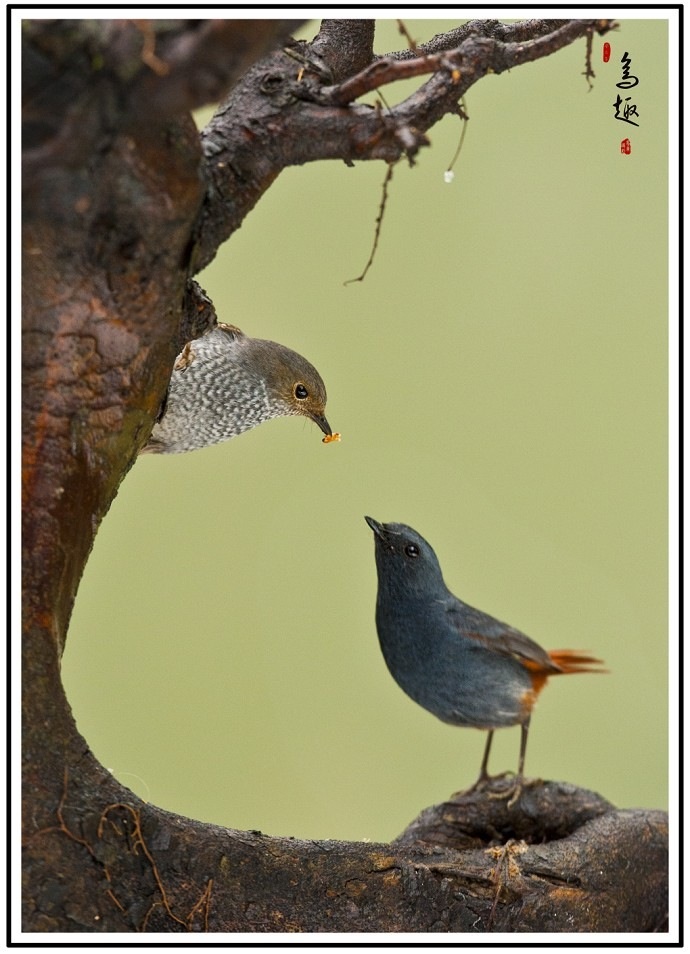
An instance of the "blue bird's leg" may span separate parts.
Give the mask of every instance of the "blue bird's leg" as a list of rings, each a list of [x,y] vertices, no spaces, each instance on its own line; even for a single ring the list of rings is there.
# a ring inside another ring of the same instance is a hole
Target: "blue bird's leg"
[[[500,792],[490,792],[488,798],[504,798],[508,797],[507,806],[509,808],[513,806],[518,800],[525,785],[524,778],[524,766],[528,734],[530,721],[530,716],[521,725],[521,736],[518,767],[518,771],[513,783],[507,790]],[[537,780],[532,782],[528,782],[527,785],[534,784]]]
[[[462,794],[468,794],[476,791],[480,791],[484,788],[491,782],[505,777],[510,772],[504,772],[493,776],[488,773],[488,763],[494,734],[494,730],[489,730],[488,735],[480,768],[480,773],[475,783],[469,788],[464,790]],[[510,791],[512,792],[512,786]]]
[[[475,787],[485,783],[490,779],[488,772],[488,764],[491,747],[493,739],[494,730],[489,730],[488,735],[480,770],[480,774]]]

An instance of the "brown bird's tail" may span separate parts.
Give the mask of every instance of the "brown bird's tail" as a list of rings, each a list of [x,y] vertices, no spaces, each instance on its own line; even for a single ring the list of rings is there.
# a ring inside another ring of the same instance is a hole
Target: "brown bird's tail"
[[[603,661],[587,654],[582,651],[564,650],[553,650],[548,652],[549,657],[559,671],[548,674],[551,675],[585,673],[608,673],[607,669],[603,668]]]

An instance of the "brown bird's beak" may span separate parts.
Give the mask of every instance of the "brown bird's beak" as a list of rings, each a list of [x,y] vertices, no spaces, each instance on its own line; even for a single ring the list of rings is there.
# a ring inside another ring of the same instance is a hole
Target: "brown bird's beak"
[[[325,416],[318,414],[309,414],[310,417],[327,436],[332,436],[332,430]]]

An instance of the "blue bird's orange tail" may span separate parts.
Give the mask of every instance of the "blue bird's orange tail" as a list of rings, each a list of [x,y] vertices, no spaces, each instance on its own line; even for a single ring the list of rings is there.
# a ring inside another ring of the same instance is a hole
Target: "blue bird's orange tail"
[[[548,656],[560,671],[552,675],[563,674],[586,673],[605,673],[609,671],[603,668],[603,661],[587,654],[581,651],[565,650],[550,650]]]

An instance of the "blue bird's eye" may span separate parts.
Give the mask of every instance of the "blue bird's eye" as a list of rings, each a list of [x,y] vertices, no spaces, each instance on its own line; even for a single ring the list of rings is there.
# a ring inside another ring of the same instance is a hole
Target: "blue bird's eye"
[[[420,554],[419,548],[413,544],[408,544],[405,548],[405,553],[408,557],[413,558],[417,558]]]
[[[295,385],[294,393],[297,399],[302,400],[306,399],[308,396],[308,391],[306,387],[302,383]]]

